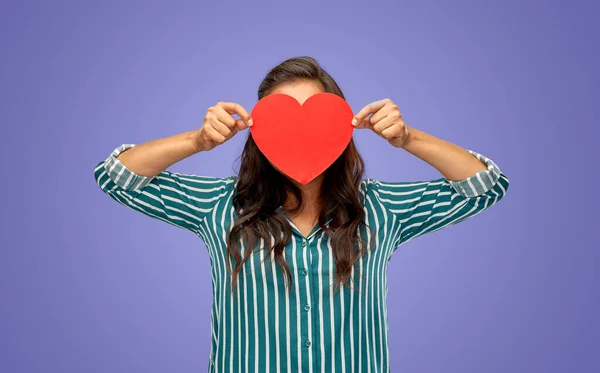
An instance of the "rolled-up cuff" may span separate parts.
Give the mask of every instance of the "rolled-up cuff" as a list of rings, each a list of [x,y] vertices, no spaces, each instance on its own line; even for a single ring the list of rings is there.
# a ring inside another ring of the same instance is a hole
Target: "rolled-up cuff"
[[[150,177],[137,174],[127,168],[121,161],[117,159],[117,156],[123,152],[135,146],[135,144],[124,144],[113,150],[113,151],[105,161],[104,166],[109,177],[116,185],[125,190],[138,190],[143,188],[151,182],[154,177]]]
[[[501,172],[497,165],[490,159],[480,154],[470,150],[468,150],[469,152],[487,166],[487,170],[483,170],[468,178],[456,181],[449,181],[452,187],[460,194],[465,197],[476,197],[490,191],[496,184],[501,176]]]

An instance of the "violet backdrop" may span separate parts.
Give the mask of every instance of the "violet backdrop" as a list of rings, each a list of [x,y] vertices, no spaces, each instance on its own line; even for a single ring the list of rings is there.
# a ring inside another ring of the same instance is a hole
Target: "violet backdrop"
[[[491,157],[512,180],[505,200],[475,218],[408,243],[394,254],[389,267],[388,315],[392,372],[600,372],[600,312],[597,171],[597,112],[599,102],[600,28],[595,20],[600,8],[591,1],[397,1],[327,2],[75,1],[3,1],[0,5],[0,99],[2,194],[0,237],[0,372],[204,372],[209,354],[211,290],[209,258],[204,244],[192,234],[127,209],[103,195],[93,180],[93,167],[120,144],[141,142],[194,129],[200,125],[206,109],[222,99],[253,107],[259,82],[271,67],[289,57],[309,54],[336,78],[355,112],[371,101],[389,97],[399,104],[407,124]],[[439,178],[437,171],[364,129],[354,136],[367,164],[367,176],[389,181]],[[247,132],[209,153],[196,155],[172,167],[174,171],[214,176],[232,175]]]

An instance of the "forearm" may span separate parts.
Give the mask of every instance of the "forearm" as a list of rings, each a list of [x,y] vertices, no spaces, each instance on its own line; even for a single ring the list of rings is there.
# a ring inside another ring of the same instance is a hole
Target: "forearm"
[[[168,137],[149,141],[140,144],[123,152],[117,158],[123,165],[136,174],[149,177],[158,175],[172,165],[200,151],[196,138],[197,138],[196,131],[194,130]]]
[[[462,180],[470,177],[479,172],[487,169],[486,165],[480,161],[465,149],[459,146],[449,142],[435,137],[417,129],[410,127],[409,132],[409,137],[403,148],[410,153],[419,158],[438,170],[444,177],[451,181]]]

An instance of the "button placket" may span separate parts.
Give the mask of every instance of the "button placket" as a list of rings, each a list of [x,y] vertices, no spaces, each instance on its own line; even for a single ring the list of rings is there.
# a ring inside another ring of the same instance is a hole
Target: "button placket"
[[[302,293],[296,301],[301,302],[299,310],[305,310],[297,316],[302,320],[303,327],[299,336],[305,348],[308,349],[312,348],[312,341],[315,331],[315,327],[310,318],[313,316],[308,312],[310,309],[310,303],[312,303],[312,287],[313,285],[311,279],[307,277],[312,266],[312,256],[306,250],[310,248],[309,241],[306,237],[297,237],[296,240],[301,249],[297,251],[297,258],[299,266],[297,270],[298,272],[299,289]],[[309,330],[308,325],[310,319],[312,327]],[[309,363],[303,361],[303,365]]]
[[[322,263],[319,259],[322,247],[327,244],[328,237],[325,232],[321,230],[310,237],[309,242],[310,252],[313,260],[310,264],[311,273],[310,273],[312,280],[310,283],[310,287],[311,301],[304,306],[310,308],[307,313],[312,319],[312,325],[318,326],[320,317],[323,311],[322,306],[322,300],[319,296],[319,278],[323,276],[323,273],[319,271],[319,267]],[[318,352],[321,341],[320,331],[318,327],[313,327],[310,343],[313,347],[313,367],[314,371],[319,371],[319,367],[321,367],[323,357]]]

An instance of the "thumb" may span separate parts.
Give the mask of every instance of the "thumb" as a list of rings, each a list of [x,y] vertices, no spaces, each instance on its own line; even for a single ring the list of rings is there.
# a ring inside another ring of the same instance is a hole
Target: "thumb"
[[[370,121],[370,118],[363,118],[355,127],[355,128],[360,129],[372,129],[373,126],[372,125]]]
[[[249,127],[246,121],[241,119],[236,121],[236,124],[234,128],[234,130],[237,134],[237,131],[242,130],[243,130]]]
[[[226,140],[228,140],[235,136],[239,131],[239,128],[236,126],[234,126],[231,130],[231,132],[226,136]]]

